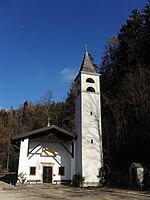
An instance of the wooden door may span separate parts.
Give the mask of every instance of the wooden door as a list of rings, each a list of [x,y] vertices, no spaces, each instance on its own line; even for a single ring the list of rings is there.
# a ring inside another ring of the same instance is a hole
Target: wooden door
[[[52,167],[46,166],[44,166],[43,169],[43,183],[52,183]]]

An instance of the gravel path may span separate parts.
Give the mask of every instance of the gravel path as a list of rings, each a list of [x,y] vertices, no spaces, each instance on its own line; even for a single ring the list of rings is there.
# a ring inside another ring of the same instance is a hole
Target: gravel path
[[[63,200],[61,199],[68,200],[149,200],[150,198],[150,194],[149,192],[145,192],[126,190],[119,189],[105,188],[83,188],[63,187],[59,186],[47,187],[43,187],[42,185],[37,187],[32,187],[32,186],[27,188],[23,187],[18,187],[10,186],[2,182],[0,182],[0,200],[46,200],[50,199],[55,200]]]

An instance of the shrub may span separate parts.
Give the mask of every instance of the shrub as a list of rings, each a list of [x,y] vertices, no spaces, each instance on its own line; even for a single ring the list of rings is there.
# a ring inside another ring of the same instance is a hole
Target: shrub
[[[107,185],[109,182],[110,168],[108,164],[106,164],[100,168],[99,171],[99,183],[103,185]]]
[[[85,180],[85,177],[84,177],[79,173],[73,176],[73,186],[78,187],[82,187]]]

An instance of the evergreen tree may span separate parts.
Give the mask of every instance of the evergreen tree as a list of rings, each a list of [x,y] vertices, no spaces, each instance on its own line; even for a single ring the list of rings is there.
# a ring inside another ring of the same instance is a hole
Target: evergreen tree
[[[141,66],[141,62],[143,57],[142,47],[141,42],[143,38],[142,37],[142,32],[143,28],[142,23],[142,17],[139,11],[138,13],[137,10],[133,10],[131,15],[127,21],[122,27],[118,35],[118,48],[115,56],[115,60],[114,64],[115,68],[114,72],[114,77],[117,84],[120,84],[120,81],[123,80],[124,77],[126,73],[131,73],[135,70],[140,66]]]
[[[143,44],[142,48],[144,49],[144,57],[143,61],[146,66],[150,67],[150,58],[149,53],[150,55],[149,51],[150,53],[150,0],[148,0],[148,2],[145,7],[144,7],[142,11],[143,17],[143,25],[144,23],[143,28]]]
[[[150,81],[149,67],[150,33],[150,0],[143,10],[143,12],[138,12],[137,10],[133,10],[129,18],[120,30],[115,42],[111,39],[108,43],[102,61],[100,73],[101,73],[102,89],[102,114],[104,147],[107,153],[106,155],[110,162],[113,168],[120,168],[118,161],[122,163],[122,167],[126,167],[134,161],[146,163],[150,163],[148,156],[150,150],[148,142],[150,137],[148,133],[150,117],[150,94],[149,89]]]

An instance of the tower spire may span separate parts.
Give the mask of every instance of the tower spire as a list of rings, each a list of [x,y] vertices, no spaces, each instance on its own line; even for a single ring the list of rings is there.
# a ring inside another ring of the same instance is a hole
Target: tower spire
[[[91,59],[88,52],[87,51],[87,45],[85,46],[86,48],[85,54],[81,65],[80,71],[90,72],[95,73],[97,73],[97,69],[96,68],[92,63]]]

